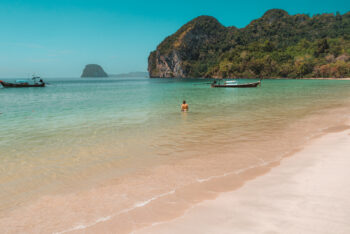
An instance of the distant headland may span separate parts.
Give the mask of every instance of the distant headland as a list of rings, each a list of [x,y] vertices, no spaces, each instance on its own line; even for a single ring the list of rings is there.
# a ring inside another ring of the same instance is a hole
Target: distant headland
[[[86,65],[82,73],[81,77],[84,78],[102,78],[109,77],[120,78],[139,77],[149,77],[148,72],[133,72],[117,74],[107,74],[101,66],[97,64],[90,64]]]
[[[350,77],[350,12],[343,14],[319,14],[312,16],[304,14],[289,15],[285,10],[273,9],[266,12],[261,18],[254,20],[244,28],[228,27],[223,26],[218,20],[210,16],[199,16],[181,27],[178,31],[164,39],[158,46],[156,50],[150,53],[148,60],[148,70],[151,78],[167,78],[178,77],[182,78],[191,77],[226,78],[245,78],[268,77],[272,78],[283,77],[291,78],[332,77]]]
[[[93,77],[108,77],[108,75],[103,69],[100,65],[96,64],[89,64],[87,65],[86,65],[83,71],[81,76],[82,78]]]
[[[123,78],[136,77],[149,77],[149,76],[148,72],[129,72],[129,73],[113,74],[108,74],[109,77]]]

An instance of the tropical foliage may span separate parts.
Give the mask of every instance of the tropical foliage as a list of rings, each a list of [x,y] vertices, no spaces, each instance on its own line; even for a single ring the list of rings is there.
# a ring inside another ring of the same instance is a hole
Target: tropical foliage
[[[287,77],[291,78],[308,77],[350,77],[350,12],[342,15],[338,13],[334,14],[322,14],[311,16],[303,14],[291,15],[282,10],[274,9],[266,12],[263,17],[253,21],[245,28],[225,27],[218,22],[214,17],[202,16],[191,21],[182,27],[174,34],[164,40],[151,55],[149,59],[152,63],[151,70],[155,63],[156,53],[162,56],[167,57],[175,51],[180,55],[182,68],[186,77]]]

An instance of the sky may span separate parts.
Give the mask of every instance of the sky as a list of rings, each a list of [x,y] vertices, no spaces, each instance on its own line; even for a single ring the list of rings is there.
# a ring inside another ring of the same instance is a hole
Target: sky
[[[95,63],[101,65],[107,73],[113,74],[137,71],[147,71],[147,59],[150,52],[167,36],[171,35],[184,24],[199,15],[210,15],[215,17],[225,26],[245,27],[251,21],[262,16],[265,11],[274,8],[284,9],[290,14],[304,13],[312,15],[319,13],[344,13],[350,11],[350,0],[295,0],[291,1],[273,0],[258,1],[254,0],[239,1],[207,0],[148,1],[134,0],[115,1],[105,0],[0,0],[0,78],[25,78],[34,73],[46,77],[79,77],[86,64]]]

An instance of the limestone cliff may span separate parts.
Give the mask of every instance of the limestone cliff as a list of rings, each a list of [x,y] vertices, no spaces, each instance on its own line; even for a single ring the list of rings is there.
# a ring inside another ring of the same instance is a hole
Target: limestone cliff
[[[192,61],[199,61],[208,57],[207,51],[211,52],[213,44],[219,43],[219,39],[226,34],[225,27],[218,22],[215,18],[208,16],[200,16],[183,26],[174,34],[163,41],[157,48],[157,50],[152,52],[149,57],[148,70],[150,74],[150,77],[188,77],[189,74],[194,75],[192,67],[194,65],[189,62]]]
[[[288,77],[292,78],[303,77],[339,77],[350,76],[350,61],[340,62],[340,57],[346,57],[350,55],[350,12],[343,14],[318,14],[311,17],[305,14],[289,15],[285,10],[273,9],[266,12],[261,18],[254,20],[244,28],[226,27],[210,16],[200,16],[190,21],[173,34],[166,38],[157,46],[156,50],[150,53],[148,60],[148,69],[150,77],[168,78],[177,77],[185,78],[190,77],[194,78],[199,77],[234,78],[239,77],[247,78],[262,77]]]
[[[152,78],[157,77],[161,78],[180,77],[185,77],[185,74],[183,70],[183,64],[180,57],[179,56],[179,52],[177,51],[172,51],[169,53],[165,55],[161,55],[159,51],[154,51],[149,58],[149,69],[150,77]]]

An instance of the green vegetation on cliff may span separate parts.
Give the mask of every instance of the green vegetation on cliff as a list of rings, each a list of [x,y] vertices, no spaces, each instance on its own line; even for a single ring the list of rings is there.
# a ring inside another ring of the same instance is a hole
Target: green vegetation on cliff
[[[149,71],[151,77],[236,77],[288,77],[292,78],[305,77],[350,77],[350,12],[343,15],[339,14],[322,14],[311,17],[305,14],[291,15],[282,10],[274,9],[268,11],[260,18],[253,21],[245,28],[225,27],[214,18],[209,16],[201,16],[184,25],[174,34],[166,38],[149,57]]]

